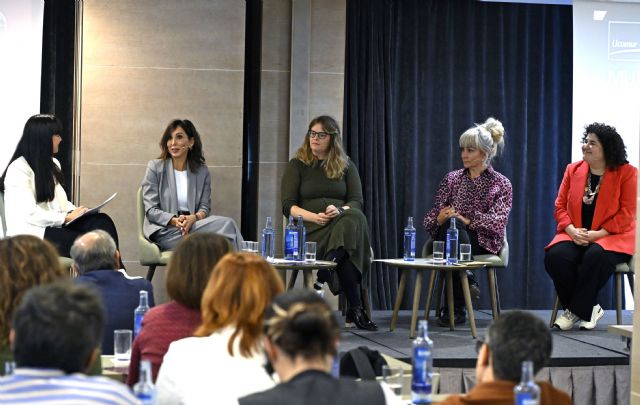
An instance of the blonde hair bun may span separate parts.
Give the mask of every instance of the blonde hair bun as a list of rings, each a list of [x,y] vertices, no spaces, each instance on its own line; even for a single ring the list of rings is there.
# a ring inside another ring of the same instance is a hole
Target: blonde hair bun
[[[493,140],[496,145],[502,144],[505,131],[503,126],[501,122],[493,117],[489,117],[482,126],[484,128],[491,134]]]

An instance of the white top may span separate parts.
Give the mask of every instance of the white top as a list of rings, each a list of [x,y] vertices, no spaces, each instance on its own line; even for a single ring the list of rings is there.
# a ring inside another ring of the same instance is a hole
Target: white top
[[[174,169],[174,173],[176,184],[178,207],[179,211],[189,211],[188,196],[188,183],[187,172],[186,170],[180,171]]]
[[[6,172],[4,197],[5,201],[6,232],[7,236],[22,234],[30,234],[43,239],[46,227],[54,227],[63,225],[67,212],[76,208],[68,199],[66,193],[60,184],[56,184],[52,201],[36,203],[35,176],[33,171],[25,159],[21,156],[9,165]],[[60,167],[58,159],[52,158],[55,164]]]
[[[157,391],[157,405],[170,404],[237,404],[237,398],[272,388],[275,384],[263,367],[267,360],[262,353],[248,358],[242,357],[239,352],[239,337],[234,342],[233,348],[234,356],[230,355],[227,348],[229,339],[236,328],[227,327],[207,337],[188,337],[171,343],[162,363],[156,383]]]

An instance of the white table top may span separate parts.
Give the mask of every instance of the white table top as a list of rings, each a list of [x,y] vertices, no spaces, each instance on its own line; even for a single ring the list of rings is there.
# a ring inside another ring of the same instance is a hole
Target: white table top
[[[407,261],[401,258],[395,258],[391,259],[375,259],[374,262],[381,262],[396,267],[417,268],[421,268],[445,270],[473,269],[483,267],[491,264],[492,263],[479,261],[461,262],[455,265],[450,265],[443,261],[442,262],[436,261],[430,258],[417,258],[413,261]]]

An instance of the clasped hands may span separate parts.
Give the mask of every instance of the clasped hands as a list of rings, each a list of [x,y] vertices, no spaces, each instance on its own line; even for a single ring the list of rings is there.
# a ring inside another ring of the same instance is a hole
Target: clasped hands
[[[471,221],[470,219],[466,218],[456,211],[455,207],[451,206],[447,206],[442,208],[439,213],[436,220],[439,225],[441,225],[446,222],[449,218],[454,217],[462,221],[465,225],[469,225]]]
[[[189,215],[182,215],[172,218],[170,224],[178,228],[183,236],[189,233],[190,229],[197,219],[196,215],[191,214]]]
[[[586,246],[609,234],[603,227],[597,231],[589,230],[585,228],[577,228],[571,224],[565,228],[565,232],[570,236],[574,243],[580,246]]]
[[[323,226],[330,222],[334,218],[340,215],[340,209],[334,205],[330,205],[326,207],[325,211],[315,214],[315,218],[314,222],[319,225]]]

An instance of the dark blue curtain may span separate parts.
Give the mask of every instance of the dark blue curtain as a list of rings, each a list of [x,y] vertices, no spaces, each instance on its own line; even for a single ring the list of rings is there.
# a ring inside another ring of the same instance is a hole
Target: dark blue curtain
[[[447,172],[461,167],[458,138],[467,128],[492,116],[502,121],[506,130],[504,154],[494,161],[494,167],[509,178],[513,184],[514,201],[507,232],[510,248],[510,267],[498,272],[502,308],[551,308],[554,295],[553,285],[543,269],[544,248],[555,232],[553,205],[564,169],[570,160],[571,149],[580,146],[571,144],[572,103],[572,9],[567,6],[486,3],[467,0],[348,0],[347,5],[347,24],[344,129],[348,153],[359,167],[366,199],[366,214],[370,222],[373,248],[377,257],[399,257],[402,247],[401,232],[408,216],[413,216],[418,226],[418,247],[427,239],[421,220],[432,204],[437,186]],[[374,264],[372,271],[371,297],[375,308],[391,309],[397,291],[397,270]],[[483,292],[479,308],[490,308],[484,274],[479,274]],[[410,307],[411,294],[404,294],[404,307]]]

